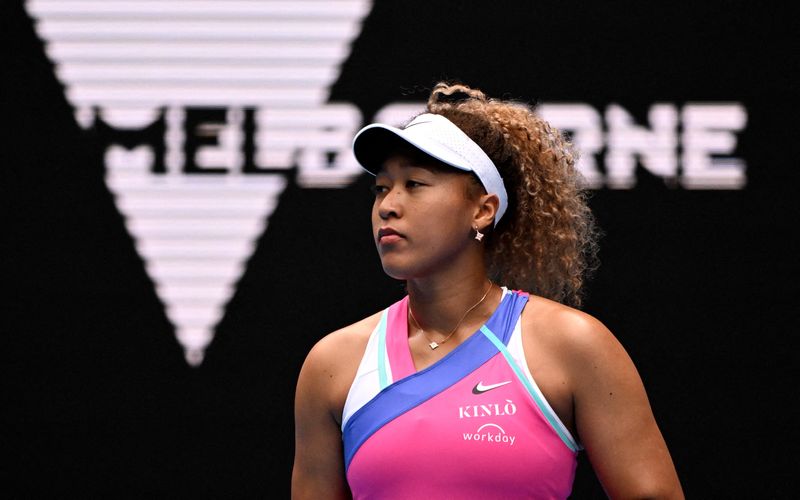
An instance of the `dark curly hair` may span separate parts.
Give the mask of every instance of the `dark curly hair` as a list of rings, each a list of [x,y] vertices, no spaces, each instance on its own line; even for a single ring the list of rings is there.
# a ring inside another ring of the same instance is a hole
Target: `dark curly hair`
[[[581,175],[575,167],[577,156],[570,143],[555,129],[537,115],[532,107],[519,102],[489,98],[482,92],[462,84],[439,83],[433,88],[427,104],[428,112],[444,116],[455,124],[483,149],[496,165],[504,181],[509,197],[508,211],[493,230],[490,226],[486,240],[487,267],[491,280],[573,306],[581,306],[581,291],[587,274],[596,267],[598,233],[589,206]]]

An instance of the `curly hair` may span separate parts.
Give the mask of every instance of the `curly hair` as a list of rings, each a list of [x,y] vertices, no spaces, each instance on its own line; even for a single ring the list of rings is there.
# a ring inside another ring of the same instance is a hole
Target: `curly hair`
[[[570,143],[555,129],[535,113],[532,107],[519,102],[489,98],[481,91],[461,84],[438,83],[433,89],[427,104],[428,112],[445,116],[482,148],[496,165],[506,185],[509,198],[508,211],[493,230],[489,226],[486,241],[486,262],[490,278],[495,281],[573,306],[580,306],[582,301],[582,287],[587,276],[596,266],[598,233],[589,206],[581,175],[575,167],[577,156]]]

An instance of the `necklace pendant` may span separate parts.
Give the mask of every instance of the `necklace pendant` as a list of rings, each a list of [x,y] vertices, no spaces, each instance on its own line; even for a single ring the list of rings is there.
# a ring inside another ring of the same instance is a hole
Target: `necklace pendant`
[[[428,344],[432,351],[439,347],[439,344],[434,341],[433,341]]]

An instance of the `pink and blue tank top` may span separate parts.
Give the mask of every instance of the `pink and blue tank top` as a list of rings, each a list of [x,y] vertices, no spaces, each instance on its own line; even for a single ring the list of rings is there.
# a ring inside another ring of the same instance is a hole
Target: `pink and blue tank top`
[[[566,498],[571,492],[579,446],[548,404],[529,372],[522,346],[520,315],[528,299],[528,294],[505,290],[501,303],[485,325],[438,362],[420,371],[415,371],[407,337],[407,297],[385,310],[372,334],[345,403],[342,426],[347,480],[355,499],[460,498]]]

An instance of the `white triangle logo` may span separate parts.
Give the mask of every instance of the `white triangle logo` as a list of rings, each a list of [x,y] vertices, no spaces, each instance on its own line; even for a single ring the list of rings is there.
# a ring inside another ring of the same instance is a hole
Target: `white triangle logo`
[[[260,176],[254,179],[228,175],[225,179],[201,176],[155,176],[146,172],[125,172],[118,169],[107,172],[106,182],[117,198],[117,205],[126,217],[126,227],[136,241],[137,250],[145,261],[147,272],[156,285],[156,292],[164,305],[167,316],[175,327],[178,340],[184,348],[187,361],[195,365],[202,361],[204,350],[213,337],[213,329],[223,316],[225,306],[233,294],[236,283],[244,272],[246,262],[254,250],[256,239],[262,234],[286,184],[286,178],[280,175]]]
[[[350,104],[326,104],[327,95],[371,5],[369,1],[320,2],[205,1],[115,2],[67,0],[30,0],[25,4],[47,49],[80,125],[90,128],[98,117],[119,130],[139,130],[153,123],[164,109],[166,126],[164,172],[153,173],[154,153],[147,145],[131,149],[110,145],[106,152],[106,179],[160,298],[190,364],[199,365],[225,309],[288,180],[279,170],[299,166],[298,182],[305,186],[340,186],[349,183],[359,170],[348,148],[350,138],[361,123],[360,112]],[[225,173],[211,175],[183,172],[186,131],[182,126],[186,108],[226,108],[225,123],[204,125],[191,133],[214,135],[219,143],[197,149],[195,161],[201,167],[222,167]],[[268,173],[243,174],[243,108],[256,108],[256,164]]]

